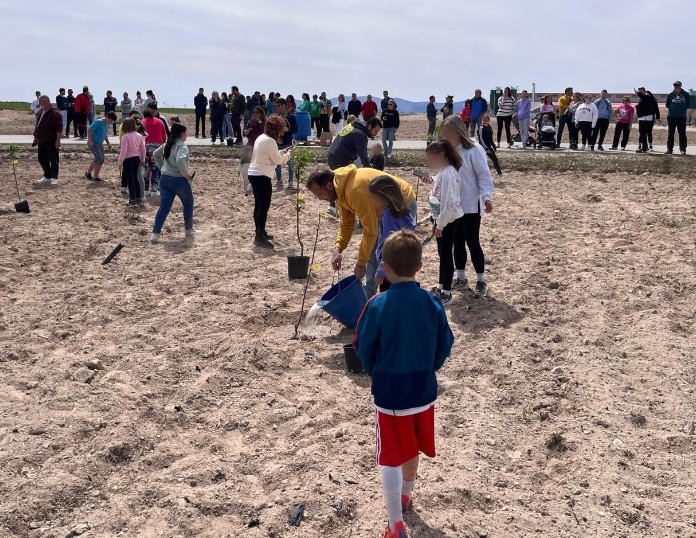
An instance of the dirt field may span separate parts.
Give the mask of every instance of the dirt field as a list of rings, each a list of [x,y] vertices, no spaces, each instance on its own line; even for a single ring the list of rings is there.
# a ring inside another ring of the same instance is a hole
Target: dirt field
[[[285,254],[296,252],[291,194],[275,192],[269,225],[278,249],[272,254],[252,249],[252,199],[242,196],[236,160],[194,157],[197,243],[185,248],[180,204],[170,214],[160,246],[148,243],[156,206],[136,216],[125,211],[117,186],[114,154],[108,155],[101,186],[79,179],[88,162],[86,153],[64,154],[60,186],[27,191],[32,214],[0,213],[0,357],[4,395],[0,402],[0,535],[10,537],[120,536],[283,537],[377,537],[386,522],[375,459],[369,378],[345,373],[341,347],[353,334],[323,317],[318,339],[309,342],[290,339],[300,306],[302,283],[287,281]],[[474,300],[470,291],[457,295],[448,315],[456,337],[453,354],[441,372],[437,414],[438,458],[423,462],[415,493],[416,512],[406,518],[414,537],[445,538],[473,537],[696,536],[696,438],[694,434],[696,373],[696,187],[692,177],[582,173],[512,173],[497,183],[494,215],[485,216],[482,235],[491,294],[487,300]],[[332,284],[328,259],[337,224],[323,223],[317,257],[321,267],[308,288],[314,301]],[[310,245],[321,204],[308,195],[301,232]],[[40,176],[39,166],[26,152],[19,172],[23,189]],[[3,155],[0,206],[13,206],[8,159]],[[436,283],[436,246],[428,246],[421,284]],[[297,502],[306,504],[306,517],[298,529],[287,524],[288,510]],[[126,246],[111,264],[99,264],[118,242]],[[347,252],[349,267],[357,252],[356,239]],[[390,171],[412,179],[404,169]]]
[[[33,134],[33,118],[32,114],[8,110],[0,110],[0,135],[13,134]],[[401,117],[401,126],[397,133],[397,139],[404,140],[426,140],[428,125],[426,115],[406,115]],[[655,145],[665,145],[667,138],[666,119],[662,125],[655,125],[653,141]],[[630,132],[629,144],[638,144],[638,128],[635,124]],[[190,126],[195,126],[195,118],[193,114],[187,115],[180,115],[181,121]],[[607,150],[611,146],[614,129],[614,125],[610,125],[604,146]],[[688,128],[688,136],[696,141],[696,128]],[[568,142],[567,128],[563,136],[564,144]],[[492,120],[494,131],[497,135],[497,127],[494,119]],[[513,136],[516,132],[513,126],[512,130]],[[504,132],[502,142],[505,146]]]

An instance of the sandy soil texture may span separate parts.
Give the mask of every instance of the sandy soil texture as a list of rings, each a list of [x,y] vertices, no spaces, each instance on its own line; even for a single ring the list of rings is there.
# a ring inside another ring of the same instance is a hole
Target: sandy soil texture
[[[0,135],[11,134],[33,134],[33,116],[29,113],[25,113],[14,111],[0,110]],[[428,125],[426,116],[421,114],[405,115],[401,117],[401,126],[397,133],[397,139],[406,140],[427,140]],[[666,119],[662,125],[656,125],[654,129],[653,141],[655,145],[665,145],[667,138]],[[638,144],[638,126],[634,124],[630,133],[629,144]],[[614,129],[614,125],[610,125],[604,145],[607,150],[611,146]],[[195,126],[195,115],[180,115],[180,120],[190,126]],[[696,128],[689,128],[687,135],[696,140]],[[563,143],[568,144],[568,134],[566,128],[563,137]],[[497,136],[497,127],[495,117],[491,121],[495,132]],[[503,132],[502,142],[505,146],[505,133]],[[512,131],[513,137],[517,132],[513,126]],[[209,135],[209,121],[206,126]],[[442,123],[440,115],[437,123]]]
[[[177,202],[158,246],[148,242],[156,201],[140,214],[126,212],[117,186],[115,157],[109,154],[101,186],[79,179],[89,160],[86,153],[64,154],[61,184],[54,188],[28,188],[32,214],[0,213],[0,375],[5,396],[0,401],[0,535],[9,537],[100,536],[378,537],[386,519],[374,457],[374,438],[369,378],[346,373],[341,348],[353,334],[323,317],[315,341],[292,340],[292,325],[298,317],[302,283],[287,280],[285,254],[295,252],[292,194],[275,192],[268,230],[276,236],[277,253],[265,254],[252,248],[251,198],[242,195],[236,160],[194,158],[197,241],[193,249],[184,246],[181,208]],[[415,494],[416,511],[405,519],[416,537],[442,538],[496,536],[696,536],[695,464],[696,312],[696,188],[692,178],[590,174],[510,174],[497,184],[494,215],[485,217],[482,232],[491,292],[487,300],[474,300],[470,290],[458,294],[448,313],[456,338],[453,354],[441,372],[436,422],[439,457],[423,462]],[[327,221],[321,225],[317,263],[322,266],[309,285],[309,297],[315,301],[333,281],[328,261],[337,224]],[[301,232],[310,245],[322,204],[308,195]],[[434,285],[437,272],[435,245],[426,247],[422,285]],[[19,175],[23,189],[41,174],[34,160],[22,159]],[[306,516],[298,528],[288,526],[288,510],[297,503],[305,504]],[[12,207],[14,185],[0,182],[0,205]],[[125,247],[110,265],[99,264],[119,241]],[[10,164],[3,156],[0,167],[8,180]],[[358,250],[355,240],[347,252],[349,264]]]

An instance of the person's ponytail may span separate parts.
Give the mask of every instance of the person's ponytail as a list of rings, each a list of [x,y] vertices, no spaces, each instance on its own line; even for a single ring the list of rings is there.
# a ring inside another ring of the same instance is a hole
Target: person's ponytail
[[[186,132],[186,126],[180,123],[172,124],[170,133],[166,141],[164,149],[164,155],[165,159],[169,159],[171,154],[171,150],[175,143],[180,138],[182,134]]]

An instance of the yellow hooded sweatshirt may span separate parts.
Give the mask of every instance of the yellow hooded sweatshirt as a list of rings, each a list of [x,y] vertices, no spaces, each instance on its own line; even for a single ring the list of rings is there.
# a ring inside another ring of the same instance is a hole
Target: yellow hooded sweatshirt
[[[376,177],[383,175],[387,175],[395,180],[400,187],[407,205],[411,204],[415,199],[415,195],[410,184],[402,179],[372,168],[357,168],[354,164],[334,170],[334,188],[338,197],[336,202],[340,212],[340,223],[336,242],[336,246],[344,251],[350,242],[355,226],[355,216],[359,218],[363,228],[363,233],[358,256],[357,265],[363,266],[367,264],[378,237],[380,214],[372,201],[369,189],[369,182]]]

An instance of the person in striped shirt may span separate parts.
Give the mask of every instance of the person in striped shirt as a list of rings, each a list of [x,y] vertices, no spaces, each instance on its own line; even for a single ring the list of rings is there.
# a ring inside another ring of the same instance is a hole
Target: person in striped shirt
[[[512,148],[513,144],[511,133],[511,127],[510,129],[513,114],[515,109],[515,100],[512,96],[510,87],[504,87],[503,94],[498,100],[498,110],[496,114],[497,126],[497,146],[500,147],[502,130],[504,125],[506,133],[508,148]]]

